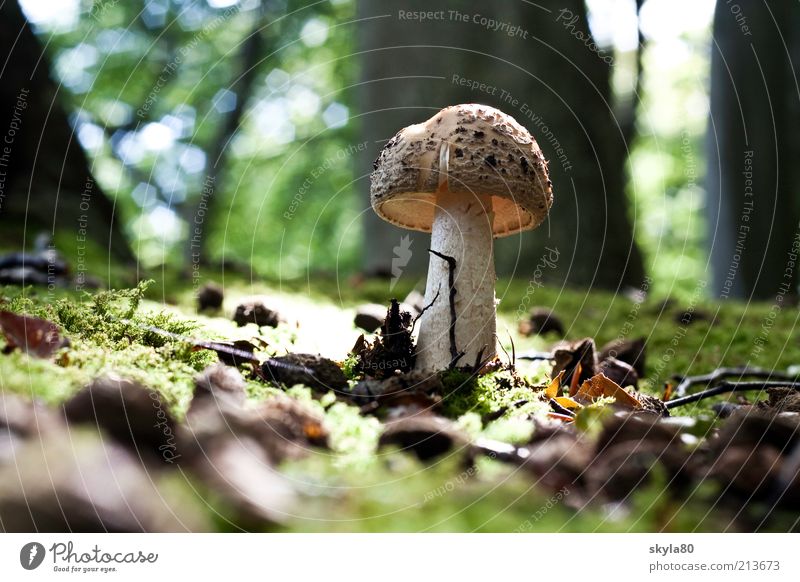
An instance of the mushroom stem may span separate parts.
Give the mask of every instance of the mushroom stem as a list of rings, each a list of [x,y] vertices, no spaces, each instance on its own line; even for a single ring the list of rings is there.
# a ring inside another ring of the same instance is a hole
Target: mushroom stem
[[[455,195],[445,190],[437,193],[435,214],[432,226],[431,249],[442,255],[454,258],[456,267],[454,280],[455,324],[455,347],[463,356],[459,361],[461,365],[472,365],[482,352],[483,359],[496,356],[495,271],[493,257],[492,206],[491,197],[478,195]],[[431,253],[424,304],[431,306],[421,317],[417,349],[416,368],[420,370],[437,371],[448,368],[452,360],[450,332],[452,321],[448,262]]]

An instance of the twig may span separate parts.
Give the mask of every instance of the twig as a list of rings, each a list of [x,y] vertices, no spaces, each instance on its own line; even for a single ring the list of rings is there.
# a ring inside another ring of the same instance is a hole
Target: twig
[[[761,378],[768,380],[774,379],[783,380],[793,380],[797,379],[797,375],[792,375],[761,368],[745,366],[739,367],[725,367],[717,369],[708,374],[695,376],[685,377],[678,375],[672,377],[680,382],[675,389],[675,393],[679,398],[685,396],[688,389],[696,385],[709,385],[726,378],[740,378],[744,377]]]
[[[448,367],[448,369],[454,369],[456,365],[459,360],[466,354],[462,351],[457,354],[456,355],[451,361]]]
[[[753,390],[761,390],[769,388],[790,388],[796,390],[800,390],[800,382],[774,381],[755,381],[733,382],[725,381],[716,386],[700,392],[665,402],[666,409],[671,409],[715,396],[728,393],[743,392]]]
[[[495,333],[495,337],[501,348],[505,354],[508,359],[512,369],[513,369],[514,365],[514,364],[511,357],[508,353],[508,352],[504,347],[499,341],[499,337]],[[513,345],[513,338],[512,341],[512,352],[514,348]]]
[[[413,319],[411,328],[411,332],[413,332],[417,322],[428,309],[433,306],[433,305],[438,299],[441,291],[440,284],[437,288],[437,292],[436,295],[430,303],[421,310],[417,316]]]
[[[316,378],[317,376],[314,370],[305,366],[290,363],[268,358],[262,362],[252,353],[229,346],[221,343],[195,339],[187,336],[183,336],[157,327],[137,323],[128,319],[120,319],[121,322],[174,340],[184,342],[198,348],[205,349],[232,356],[234,360],[238,357],[240,361],[247,362],[259,366],[265,363],[271,366],[302,372]]]
[[[474,373],[478,371],[482,368],[482,357],[485,350],[487,346],[483,345],[479,350],[476,356],[475,362],[473,368]]]
[[[529,361],[550,360],[554,360],[554,354],[550,352],[528,352],[515,356],[519,358],[519,359]]]
[[[455,278],[456,262],[455,258],[438,252],[432,249],[428,249],[428,252],[446,261],[448,265],[449,299],[451,322],[449,332],[451,360],[451,367],[453,367],[455,362],[464,354],[460,355],[456,345],[456,321],[457,317],[455,305],[455,296],[457,292],[455,286]]]

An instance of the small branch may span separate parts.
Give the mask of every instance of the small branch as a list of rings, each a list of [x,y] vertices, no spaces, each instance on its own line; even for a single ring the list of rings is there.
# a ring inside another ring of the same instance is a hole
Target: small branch
[[[454,369],[456,365],[459,360],[466,354],[462,351],[457,354],[456,355],[451,361],[448,367],[448,369]]]
[[[744,377],[761,378],[767,380],[775,379],[792,381],[797,379],[797,375],[792,375],[785,373],[756,367],[740,366],[742,367],[719,368],[708,374],[688,377],[678,376],[677,375],[672,378],[680,382],[675,389],[675,394],[680,398],[686,395],[687,391],[693,386],[698,385],[709,385],[721,380],[728,378],[740,378]]]
[[[754,390],[763,390],[769,388],[790,388],[796,390],[800,390],[800,382],[782,381],[759,381],[729,382],[725,381],[718,385],[703,391],[669,401],[665,403],[666,408],[670,409],[699,401],[711,397],[723,394],[730,393],[744,392]]]
[[[549,360],[553,360],[554,356],[552,352],[528,352],[515,356],[521,360],[532,361]]]
[[[428,252],[446,261],[448,265],[448,278],[450,294],[449,292],[449,299],[451,322],[449,330],[451,361],[451,369],[455,363],[463,354],[458,351],[456,344],[456,323],[457,317],[455,305],[455,297],[456,293],[455,284],[455,279],[456,261],[454,257],[448,256],[428,248]]]
[[[438,299],[440,294],[440,284],[437,289],[436,295],[431,302],[431,303],[424,307],[417,316],[413,319],[411,328],[411,332],[413,332],[416,324],[418,320],[420,320],[422,316],[429,308],[433,306]]]
[[[512,369],[513,369],[514,365],[512,358],[499,340],[499,337],[495,333],[495,338],[497,342],[500,346],[504,353],[508,359]],[[514,350],[513,338],[511,339],[512,345],[512,353]]]

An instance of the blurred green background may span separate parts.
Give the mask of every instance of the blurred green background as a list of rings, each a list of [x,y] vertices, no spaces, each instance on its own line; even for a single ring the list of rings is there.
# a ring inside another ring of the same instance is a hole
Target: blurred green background
[[[498,272],[527,280],[544,246],[555,244],[569,260],[547,275],[552,283],[617,289],[640,286],[647,275],[651,292],[688,296],[714,271],[716,294],[735,254],[736,219],[724,216],[726,204],[737,217],[742,185],[716,178],[709,193],[708,160],[707,133],[722,141],[725,110],[711,124],[712,58],[732,35],[754,47],[757,38],[775,39],[780,13],[748,39],[729,3],[719,2],[715,24],[715,0],[607,0],[544,2],[534,8],[516,0],[484,6],[470,1],[448,3],[407,1],[376,4],[351,0],[159,0],[124,2],[116,0],[18,0],[4,3],[4,16],[22,9],[44,57],[36,67],[50,69],[55,103],[61,103],[72,133],[69,138],[86,153],[88,170],[115,207],[114,238],[108,239],[108,219],[98,218],[89,230],[96,247],[89,253],[103,276],[110,252],[127,242],[141,272],[164,269],[215,279],[228,267],[270,279],[291,279],[318,273],[385,275],[403,231],[376,221],[368,204],[368,171],[383,142],[409,121],[421,121],[455,99],[481,101],[504,108],[530,129],[551,161],[556,204],[546,231],[498,243]],[[769,245],[751,236],[734,295],[772,296],[779,277],[757,267],[767,252],[780,255],[793,236],[776,229]],[[503,105],[494,94],[452,86],[451,73],[510,91],[545,117],[575,170],[564,170],[546,133],[517,107]],[[0,217],[9,233],[15,218],[11,197],[27,199],[25,245],[30,246],[37,224],[32,217],[31,190],[47,161],[40,159],[29,177],[8,186]],[[770,221],[794,222],[794,182],[782,174],[764,211]],[[75,218],[54,230],[59,249],[75,259]],[[710,167],[721,176],[738,176],[742,168],[719,156]],[[743,1],[744,24],[758,22],[763,4]],[[425,252],[417,252],[404,277],[424,276]],[[404,11],[442,9],[442,20],[402,17]],[[767,169],[793,155],[789,149],[778,158],[755,157]],[[520,27],[517,35],[492,27],[491,22]],[[469,19],[455,24],[452,9],[465,10]],[[569,141],[579,127],[588,133],[583,142]],[[796,6],[788,6],[787,21],[795,22]],[[735,82],[736,63],[723,62]],[[744,93],[759,79],[736,85]],[[19,89],[7,86],[7,104]],[[7,64],[21,56],[18,43]],[[776,88],[767,74],[763,87]],[[6,247],[21,239],[5,236]],[[559,86],[571,74],[578,81]],[[726,247],[724,232],[735,233]],[[39,227],[51,227],[46,214]]]

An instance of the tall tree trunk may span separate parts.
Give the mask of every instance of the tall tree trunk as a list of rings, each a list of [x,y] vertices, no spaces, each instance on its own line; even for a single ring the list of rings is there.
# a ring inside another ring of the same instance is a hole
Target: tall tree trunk
[[[738,0],[734,3],[721,0],[717,3],[714,20],[711,73],[711,116],[708,134],[708,240],[713,271],[712,292],[721,298],[774,298],[796,288],[798,266],[789,264],[790,252],[796,251],[800,214],[800,169],[797,162],[800,157],[800,138],[797,125],[800,118],[800,64],[800,5],[796,2],[765,2],[761,0]]]
[[[55,84],[50,77],[46,56],[16,1],[8,0],[0,4],[0,237],[6,245],[29,248],[38,232],[74,233],[74,246],[65,250],[68,255],[79,253],[85,240],[91,240],[108,249],[109,259],[133,263],[134,257],[115,213],[115,205],[93,179],[88,161],[69,124]]]
[[[549,220],[533,232],[497,240],[495,256],[498,273],[526,278],[541,276],[554,282],[617,288],[620,284],[639,285],[644,273],[642,257],[635,242],[625,191],[626,136],[615,116],[610,84],[612,57],[592,49],[583,0],[567,0],[554,10],[516,1],[488,3],[468,0],[457,5],[437,0],[396,0],[377,4],[362,0],[359,5],[359,18],[376,17],[359,26],[362,67],[360,98],[363,134],[371,147],[360,161],[364,200],[368,200],[368,175],[378,150],[401,127],[424,120],[442,107],[459,102],[479,102],[498,107],[529,128],[549,160],[555,200]],[[388,226],[369,211],[365,213],[366,271],[391,272],[393,264],[405,263],[402,237],[412,234],[411,257],[403,273],[425,273],[427,237]],[[441,13],[440,19],[421,22],[408,15],[418,11]],[[548,267],[536,269],[544,260]]]

